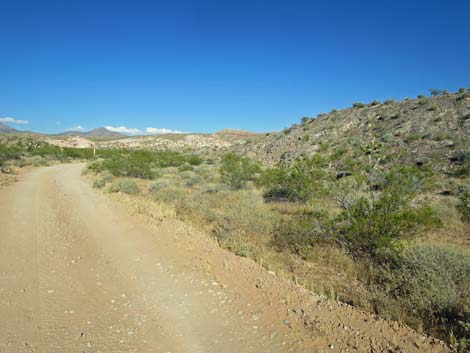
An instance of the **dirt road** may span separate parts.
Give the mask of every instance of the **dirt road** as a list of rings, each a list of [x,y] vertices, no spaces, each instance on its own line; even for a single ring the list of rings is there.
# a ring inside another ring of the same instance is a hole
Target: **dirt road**
[[[308,327],[304,310],[285,310],[286,305],[296,306],[302,296],[279,295],[283,304],[274,305],[277,280],[247,260],[227,255],[215,271],[217,277],[195,271],[194,258],[203,263],[219,250],[212,248],[194,248],[200,242],[195,238],[190,241],[172,237],[172,226],[157,230],[144,222],[139,222],[122,207],[103,195],[94,191],[80,174],[83,165],[73,164],[37,169],[27,174],[17,183],[0,189],[0,352],[39,352],[43,353],[90,352],[236,353],[249,352],[335,352],[374,351],[373,347],[396,347],[397,343],[409,348],[395,352],[422,351],[444,352],[446,347],[431,342],[407,329],[394,328],[394,338],[384,337],[392,326],[385,322],[372,320],[364,313],[352,320],[354,308],[336,309],[331,304],[312,304],[318,318],[315,330],[294,332],[297,322]],[[189,251],[177,242],[184,242],[193,246],[194,251]],[[253,277],[262,284],[250,285]],[[369,335],[362,334],[364,327],[368,328]],[[243,285],[250,287],[246,290],[240,289]],[[291,314],[290,320],[282,318]],[[218,266],[215,260],[211,266]]]

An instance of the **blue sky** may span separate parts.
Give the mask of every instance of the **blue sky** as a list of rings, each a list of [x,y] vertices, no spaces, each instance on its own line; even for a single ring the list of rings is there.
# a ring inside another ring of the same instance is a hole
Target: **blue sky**
[[[0,0],[0,118],[8,117],[30,123],[11,126],[43,132],[59,132],[78,125],[87,128],[106,126],[133,128],[143,131],[148,127],[195,132],[212,132],[226,127],[259,131],[279,130],[296,122],[302,117],[350,106],[352,102],[392,98],[415,97],[432,87],[451,90],[470,86],[470,29],[468,25],[469,1],[258,1],[211,1],[98,1]]]

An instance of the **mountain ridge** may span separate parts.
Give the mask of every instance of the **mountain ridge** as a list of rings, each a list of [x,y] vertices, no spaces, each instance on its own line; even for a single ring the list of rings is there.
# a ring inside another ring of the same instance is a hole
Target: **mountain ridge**
[[[99,137],[122,137],[127,136],[118,132],[112,131],[104,127],[99,127],[86,132],[78,131],[67,131],[56,135],[61,136],[80,136]]]
[[[15,133],[20,132],[20,131],[8,125],[1,122],[0,123],[0,133]]]

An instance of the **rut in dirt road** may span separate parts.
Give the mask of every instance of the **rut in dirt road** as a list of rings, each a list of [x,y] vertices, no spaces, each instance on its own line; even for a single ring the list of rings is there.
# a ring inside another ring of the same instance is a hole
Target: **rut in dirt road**
[[[224,305],[230,301],[222,289],[214,283],[201,281],[188,272],[177,271],[171,263],[165,263],[159,256],[159,250],[152,239],[155,235],[144,225],[135,224],[125,213],[114,209],[107,203],[103,195],[95,194],[79,174],[83,165],[62,165],[35,170],[17,183],[0,190],[0,222],[1,226],[0,247],[0,352],[174,352],[284,352],[290,350],[271,328],[256,326]]]

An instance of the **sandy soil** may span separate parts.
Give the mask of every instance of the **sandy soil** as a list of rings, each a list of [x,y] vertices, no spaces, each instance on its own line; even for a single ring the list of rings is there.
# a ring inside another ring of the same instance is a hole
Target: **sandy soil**
[[[221,352],[447,352],[448,348],[439,341],[423,336],[406,327],[379,319],[342,304],[330,302],[288,282],[279,279],[250,260],[240,258],[221,249],[207,236],[174,219],[151,222],[141,214],[131,214],[124,199],[114,198],[95,192],[80,174],[83,164],[71,164],[37,169],[21,176],[19,182],[0,189],[0,352],[157,352],[186,353]]]

